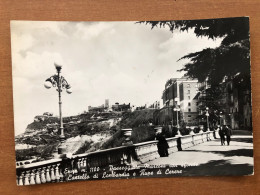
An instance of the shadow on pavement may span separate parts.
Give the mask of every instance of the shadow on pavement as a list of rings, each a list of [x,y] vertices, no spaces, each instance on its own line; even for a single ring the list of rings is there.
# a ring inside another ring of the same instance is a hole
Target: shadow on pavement
[[[250,143],[253,143],[253,139],[251,138],[231,138],[231,145],[233,141],[236,142]]]
[[[253,150],[251,149],[237,149],[237,150],[221,151],[210,151],[211,153],[220,154],[226,157],[237,156],[253,157]]]
[[[234,130],[232,131],[233,135],[252,135],[252,131],[246,130]]]
[[[209,146],[221,146],[221,144],[216,144],[214,145],[206,145]],[[241,145],[237,145],[231,144],[229,145],[232,146],[241,147]],[[252,146],[243,146],[243,148],[252,148]],[[225,145],[224,145],[223,147],[230,147]]]
[[[224,156],[225,157],[238,156],[253,157],[253,150],[251,149],[238,149],[236,150],[219,151],[211,151],[195,150],[184,150],[181,152],[196,152],[209,153],[220,154]]]
[[[232,176],[239,175],[251,175],[253,172],[253,166],[252,166],[248,164],[232,164],[227,160],[214,160],[212,161],[207,162],[209,163],[198,165],[200,166],[194,167],[188,167],[183,170],[183,176],[207,176],[216,175],[214,176],[221,175],[228,175]]]

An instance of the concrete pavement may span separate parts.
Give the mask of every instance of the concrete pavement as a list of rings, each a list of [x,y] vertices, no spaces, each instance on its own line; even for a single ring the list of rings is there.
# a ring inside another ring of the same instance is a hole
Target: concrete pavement
[[[225,145],[221,147],[220,139],[212,140],[184,150],[173,153],[167,157],[162,157],[149,162],[147,164],[154,165],[165,164],[172,165],[197,164],[198,166],[187,167],[183,171],[183,176],[198,175],[249,175],[253,174],[253,148],[252,135],[235,135],[231,137],[231,142],[229,146]]]

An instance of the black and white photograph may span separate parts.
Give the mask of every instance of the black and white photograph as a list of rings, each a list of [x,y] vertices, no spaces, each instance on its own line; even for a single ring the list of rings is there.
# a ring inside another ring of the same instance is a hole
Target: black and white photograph
[[[171,177],[204,176],[241,176],[254,174],[250,57],[250,42],[249,17],[236,17],[198,20],[139,21],[78,22],[74,21],[30,21],[14,20],[10,21],[11,33],[13,100],[14,110],[16,182],[18,186],[87,180]]]

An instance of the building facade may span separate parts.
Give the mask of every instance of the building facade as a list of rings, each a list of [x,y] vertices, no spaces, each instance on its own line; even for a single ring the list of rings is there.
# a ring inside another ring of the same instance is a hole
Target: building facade
[[[205,108],[208,107],[210,114],[210,124],[211,128],[217,124],[224,125],[229,125],[233,129],[251,129],[252,127],[251,99],[251,94],[249,89],[245,86],[241,86],[240,82],[233,78],[234,79],[228,79],[223,82],[218,86],[214,86],[214,88],[206,81],[199,83],[198,109],[201,123],[206,123],[205,116]],[[216,92],[212,94],[212,91],[218,91]]]
[[[156,113],[155,119],[157,124],[162,125],[177,125],[177,120],[181,125],[190,126],[194,126],[198,124],[198,118],[197,120],[198,113],[197,104],[198,84],[198,80],[193,80],[186,78],[173,78],[166,81],[165,88],[162,95],[163,104],[163,108],[159,109],[161,110]],[[176,119],[178,115],[178,120]]]
[[[179,84],[188,79],[184,78],[172,78],[168,80],[165,85],[165,88],[162,95],[163,105],[163,107],[171,106],[175,106],[176,102],[175,103],[175,98],[179,98]]]
[[[182,81],[179,85],[179,92],[180,100],[179,98],[180,104],[180,110],[182,119],[186,126],[197,126],[198,124],[198,100],[197,96],[198,92],[198,80],[185,80],[187,81]]]

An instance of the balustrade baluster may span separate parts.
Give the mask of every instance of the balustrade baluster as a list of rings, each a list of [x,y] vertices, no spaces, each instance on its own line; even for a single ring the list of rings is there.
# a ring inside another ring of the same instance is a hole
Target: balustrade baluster
[[[87,158],[84,158],[83,163],[84,168],[86,169],[87,167]]]
[[[79,172],[81,172],[81,159],[77,159],[77,163],[76,164],[78,173]]]
[[[56,180],[58,183],[60,179],[59,170],[59,165],[61,164],[58,163],[55,168],[55,172]]]
[[[72,159],[71,162],[71,169],[73,172],[74,168],[74,161],[76,160]]]
[[[41,171],[41,183],[46,183],[45,173],[45,169],[47,168],[43,167]]]
[[[32,170],[30,176],[30,185],[34,185],[35,183],[35,173],[34,175],[35,170]]]
[[[91,167],[90,160],[89,158],[85,159],[87,160],[87,168],[90,168]]]
[[[19,180],[18,185],[22,185],[21,186],[23,185],[24,173],[25,172],[22,172],[19,177]]]
[[[78,165],[78,160],[73,160],[73,174],[77,175],[78,173],[78,166],[77,163]]]
[[[22,177],[21,172],[19,176],[18,175],[17,185],[23,185],[22,181]]]
[[[41,168],[38,168],[36,171],[35,176],[35,180],[36,184],[41,184],[40,176],[41,170]]]
[[[46,171],[46,182],[51,182],[50,171],[50,166],[47,166]]]
[[[64,174],[62,173],[62,169],[60,167],[59,172],[60,182],[63,182],[64,180]]]
[[[24,179],[24,185],[29,185],[29,171],[26,171],[26,173]]]
[[[84,161],[83,163],[84,159],[85,158],[81,158],[80,160],[80,164],[81,170],[84,166]]]
[[[51,168],[51,181],[54,182],[55,182],[56,179],[54,171],[55,167],[54,169],[55,165],[52,165]]]

